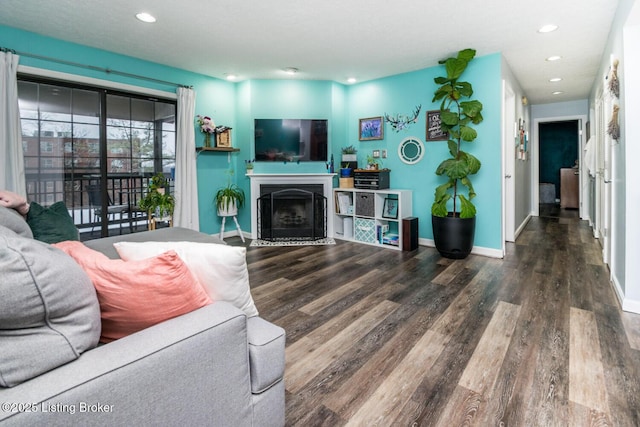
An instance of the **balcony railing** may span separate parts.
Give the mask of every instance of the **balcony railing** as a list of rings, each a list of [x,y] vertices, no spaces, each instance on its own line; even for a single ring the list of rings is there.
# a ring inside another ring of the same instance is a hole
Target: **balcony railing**
[[[152,174],[108,174],[106,180],[106,189],[110,205],[120,205],[124,207],[122,212],[111,214],[101,206],[91,203],[89,189],[93,186],[99,186],[102,180],[101,175],[91,174],[83,174],[40,173],[26,175],[28,201],[36,202],[44,206],[49,206],[58,201],[64,201],[75,224],[79,230],[83,240],[109,235],[140,231],[145,231],[147,227],[147,213],[140,210],[138,204],[141,198],[146,194]],[[106,216],[104,227],[106,231],[102,234],[103,216]],[[174,181],[170,180],[171,187]]]

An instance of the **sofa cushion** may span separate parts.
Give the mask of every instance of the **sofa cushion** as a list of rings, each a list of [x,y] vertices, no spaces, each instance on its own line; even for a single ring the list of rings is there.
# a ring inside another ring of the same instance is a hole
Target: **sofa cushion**
[[[147,231],[118,235],[85,241],[85,245],[104,254],[111,259],[118,259],[120,258],[113,244],[122,241],[133,242],[144,242],[151,241],[172,242],[185,241],[203,243],[212,243],[227,244],[216,236],[207,234],[187,228],[177,227],[168,227]]]
[[[261,393],[273,386],[283,379],[285,367],[285,333],[284,329],[269,322],[259,317],[253,317],[248,319],[247,324],[250,364],[252,393]]]
[[[24,237],[33,238],[33,234],[28,224],[22,216],[15,209],[2,206],[0,206],[0,225],[5,227]]]
[[[208,295],[215,301],[227,301],[245,312],[249,317],[259,315],[250,292],[248,269],[246,262],[246,248],[212,243],[199,243],[183,241],[181,242],[123,242],[113,243],[116,250],[121,258],[125,260],[139,260],[157,255],[170,250],[175,251],[186,264],[194,275],[204,287]]]
[[[55,203],[49,207],[44,207],[35,202],[31,204],[27,217],[27,222],[32,231],[35,239],[48,243],[55,243],[67,240],[79,240],[79,233],[67,208],[63,201]]]
[[[22,237],[5,227],[0,226],[0,269],[2,275],[0,293],[0,386],[11,387],[75,359],[84,351],[96,347],[100,334],[100,312],[95,290],[89,278],[73,259],[61,251],[37,240]]]
[[[187,313],[212,302],[199,283],[176,253],[171,251],[145,260],[128,262],[110,259],[103,254],[75,241],[65,241],[54,245],[71,255],[91,278],[96,289],[102,317],[102,329],[101,342],[108,342],[118,339],[168,319]]]

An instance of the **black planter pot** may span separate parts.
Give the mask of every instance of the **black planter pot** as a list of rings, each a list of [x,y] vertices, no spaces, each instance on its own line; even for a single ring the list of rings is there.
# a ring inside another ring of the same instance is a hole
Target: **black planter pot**
[[[432,225],[435,244],[436,248],[443,257],[454,259],[462,259],[467,257],[471,252],[473,246],[475,230],[476,218],[462,218],[456,217],[450,212],[447,217],[440,217],[432,216]]]

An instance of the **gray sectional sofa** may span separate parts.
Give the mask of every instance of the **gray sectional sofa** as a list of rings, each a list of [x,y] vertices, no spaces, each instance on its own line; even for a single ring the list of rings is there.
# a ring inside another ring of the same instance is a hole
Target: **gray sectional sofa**
[[[107,344],[85,349],[72,338],[65,338],[73,350],[71,359],[40,374],[34,366],[36,375],[10,387],[0,387],[0,425],[95,426],[101,425],[278,426],[284,425],[284,330],[258,317],[247,317],[243,311],[225,302],[216,302]],[[40,242],[28,242],[29,235],[19,235],[14,231],[16,217],[5,208],[0,206],[0,267],[15,275],[17,266],[24,262],[25,274],[32,275],[33,259],[38,260],[37,251],[57,251]],[[15,352],[21,350],[26,359],[37,361],[40,352],[45,353],[57,343],[40,347],[30,342],[30,326],[12,324],[9,314],[0,312],[0,357],[17,358]],[[86,244],[112,258],[118,257],[111,244],[120,240],[221,242],[214,237],[181,228],[171,228],[91,241]],[[45,334],[57,334],[69,320],[66,315],[59,321],[47,323],[46,319],[33,319],[34,337],[44,330]],[[16,368],[8,359],[0,362],[0,384],[16,373]],[[5,276],[0,285],[0,298],[15,294]],[[41,295],[48,293],[47,283],[35,283]],[[73,275],[75,267],[65,268],[65,275]]]

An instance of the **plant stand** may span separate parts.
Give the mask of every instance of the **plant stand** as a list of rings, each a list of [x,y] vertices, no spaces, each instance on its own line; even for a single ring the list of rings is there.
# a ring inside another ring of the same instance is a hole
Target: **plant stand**
[[[243,243],[245,242],[244,236],[242,232],[241,228],[237,219],[237,214],[238,210],[235,203],[232,203],[227,206],[222,206],[217,212],[218,216],[222,217],[222,222],[220,232],[220,239],[223,240],[226,218],[228,217],[232,217],[236,225],[236,227],[241,238]]]
[[[151,216],[150,217],[148,225],[148,230],[156,230],[156,223],[159,222],[167,222],[169,227],[173,227],[173,220],[171,216],[167,219],[157,219]]]
[[[239,234],[242,240],[242,242],[245,242],[244,236],[240,226],[237,219],[236,215],[232,215],[232,216]],[[231,215],[224,215],[225,216],[220,216],[222,217],[222,221],[220,233],[220,239],[223,240],[226,218]]]

